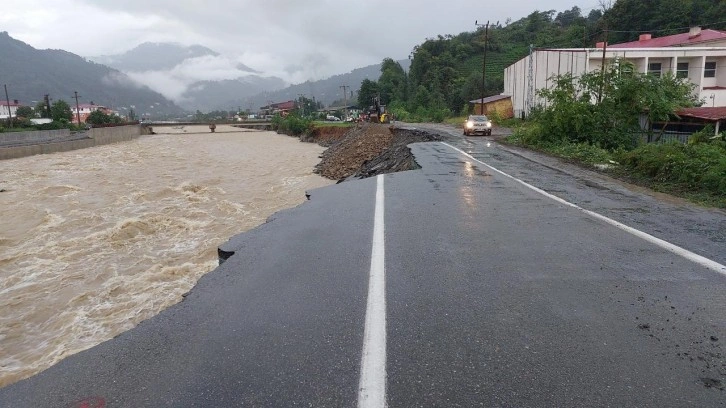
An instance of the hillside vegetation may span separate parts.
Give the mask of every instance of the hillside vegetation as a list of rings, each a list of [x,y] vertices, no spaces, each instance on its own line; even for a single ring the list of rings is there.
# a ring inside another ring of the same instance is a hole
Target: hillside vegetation
[[[36,101],[41,101],[47,93],[52,100],[62,100],[75,103],[72,99],[77,90],[81,104],[92,102],[119,109],[123,107],[133,109],[140,114],[157,117],[180,113],[181,109],[158,93],[137,85],[121,72],[102,65],[90,62],[77,55],[61,50],[39,50],[13,38],[6,32],[0,32],[0,83],[8,85],[9,99],[16,99],[27,105],[34,105]],[[127,110],[121,113],[126,114]]]
[[[605,39],[605,28],[609,29],[607,40],[612,43],[636,40],[641,33],[651,33],[658,37],[687,31],[688,27],[697,25],[705,28],[726,29],[726,1],[700,0],[618,0],[607,9],[608,1],[603,1],[606,9],[598,8],[583,11],[578,7],[559,12],[555,10],[535,11],[518,21],[491,22],[488,30],[485,96],[499,94],[503,89],[503,72],[505,68],[529,54],[530,46],[537,48],[593,47],[595,43]],[[358,100],[360,106],[369,106],[373,95],[380,94],[383,103],[388,105],[400,119],[440,121],[447,117],[466,113],[469,108],[468,101],[482,97],[482,71],[484,56],[484,26],[475,31],[427,39],[413,49],[410,69],[407,73],[391,59],[385,59],[381,68],[381,78],[377,81],[363,80]]]

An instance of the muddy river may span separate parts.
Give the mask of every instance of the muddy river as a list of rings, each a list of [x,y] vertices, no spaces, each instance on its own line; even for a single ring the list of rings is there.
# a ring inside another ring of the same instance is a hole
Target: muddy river
[[[276,211],[303,203],[305,190],[332,184],[311,172],[324,148],[270,132],[247,132],[221,125],[213,135],[206,127],[157,128],[158,134],[128,142],[81,150],[0,161],[0,203],[0,387],[37,373],[67,356],[111,338],[180,301],[202,275],[217,266],[216,247],[233,235],[257,226]]]

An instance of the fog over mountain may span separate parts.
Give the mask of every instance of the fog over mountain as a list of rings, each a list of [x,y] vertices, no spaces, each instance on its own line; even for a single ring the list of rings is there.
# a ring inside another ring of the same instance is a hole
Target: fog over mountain
[[[0,83],[8,85],[10,100],[18,99],[22,104],[33,105],[47,94],[54,100],[74,101],[74,91],[79,93],[79,102],[86,103],[92,102],[117,109],[123,114],[132,108],[139,114],[147,114],[151,116],[176,115],[183,110],[161,94],[153,91],[119,71],[87,60],[79,56],[63,50],[38,50],[23,42],[13,38],[6,32],[0,32]]]
[[[249,67],[236,58],[225,56],[204,46],[196,45],[186,46],[174,43],[144,43],[122,54],[90,57],[94,61],[108,65],[121,71],[137,82],[157,91],[186,109],[191,111],[198,110],[206,111],[223,108],[229,108],[229,101],[245,98],[261,92],[271,92],[282,88],[287,85],[282,79],[271,76],[264,76],[261,72]]]
[[[228,105],[233,106],[239,105],[244,109],[254,110],[271,102],[280,102],[297,99],[301,94],[308,98],[314,98],[327,106],[335,102],[344,100],[342,85],[348,86],[348,93],[347,98],[350,103],[355,104],[357,99],[357,93],[363,79],[378,80],[381,74],[381,63],[355,69],[350,72],[332,76],[328,78],[316,81],[308,81],[290,86],[276,91],[261,93],[248,98],[240,99]],[[397,61],[405,71],[409,69],[411,60],[406,59]]]

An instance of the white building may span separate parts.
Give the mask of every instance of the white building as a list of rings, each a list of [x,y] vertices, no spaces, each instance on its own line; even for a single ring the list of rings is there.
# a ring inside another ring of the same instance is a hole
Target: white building
[[[722,107],[726,106],[726,32],[693,28],[687,33],[657,38],[653,38],[650,34],[641,35],[638,41],[606,46],[605,51],[605,63],[610,62],[618,58],[631,62],[639,72],[660,75],[670,72],[679,77],[686,78],[696,86],[694,93],[704,102],[704,106]],[[570,73],[576,77],[588,72],[600,70],[603,63],[603,44],[599,43],[596,48],[564,49],[536,49],[531,54],[505,69],[504,76],[504,94],[512,97],[514,114],[517,118],[528,114],[530,108],[545,102],[536,95],[537,90],[550,87],[554,76]]]
[[[90,114],[96,111],[100,111],[106,114],[110,115],[114,113],[111,109],[101,105],[96,105],[92,102],[89,104],[79,104],[77,109],[76,105],[71,106],[71,110],[73,115],[73,121],[77,120],[77,116],[80,116],[80,121],[85,123]]]
[[[12,115],[13,118],[17,116],[17,111],[18,107],[22,106],[17,100],[11,101],[8,106],[8,103],[6,100],[0,101],[0,120],[7,119]]]

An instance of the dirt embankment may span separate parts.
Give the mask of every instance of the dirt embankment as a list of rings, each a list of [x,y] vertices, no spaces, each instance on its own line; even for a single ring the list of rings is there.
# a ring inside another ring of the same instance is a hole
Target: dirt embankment
[[[304,134],[300,137],[301,141],[306,142],[318,143],[320,146],[328,147],[334,144],[345,136],[345,134],[352,128],[336,126],[328,126],[315,128],[311,134]]]
[[[410,150],[406,145],[417,142],[423,142],[440,140],[437,136],[417,130],[401,129],[391,125],[373,124],[364,123],[358,128],[350,128],[334,142],[328,145],[330,138],[325,134],[318,136],[312,135],[302,139],[303,141],[316,142],[329,147],[321,156],[321,161],[315,168],[315,172],[327,178],[338,180],[343,180],[349,178],[362,178],[374,176],[378,174],[389,173],[414,169],[418,167]]]

